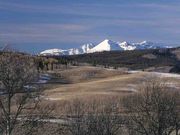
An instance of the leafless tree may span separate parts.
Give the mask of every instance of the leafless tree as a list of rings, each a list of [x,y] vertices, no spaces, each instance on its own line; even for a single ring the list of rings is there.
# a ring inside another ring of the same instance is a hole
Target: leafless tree
[[[124,99],[124,106],[128,114],[127,118],[127,122],[126,124],[129,130],[129,134],[137,135],[169,135],[176,131],[176,135],[178,135],[179,125],[180,120],[179,117],[179,102],[180,98],[179,91],[178,92],[174,90],[169,90],[165,83],[160,80],[155,79],[153,80],[149,80],[142,85],[139,92],[135,94],[133,94],[129,96]]]
[[[119,135],[122,127],[123,121],[123,120],[119,113],[119,109],[118,102],[113,102],[112,100],[108,100],[105,102],[99,102],[96,100],[95,100],[92,102],[84,103],[80,100],[75,100],[69,107],[68,105],[68,110],[67,114],[69,114],[69,118],[71,118],[71,120],[68,126],[68,130],[71,135]]]
[[[0,81],[1,85],[0,90],[0,129],[3,134],[10,135],[15,133],[16,129],[19,125],[17,125],[21,123],[23,125],[25,120],[27,123],[27,119],[29,119],[27,114],[32,112],[37,107],[39,94],[37,87],[35,87],[31,84],[37,79],[38,74],[36,68],[34,64],[34,60],[31,57],[19,54],[13,53],[5,53],[0,56]]]
[[[67,129],[69,133],[69,134],[76,135],[86,135],[86,131],[84,123],[85,111],[85,103],[82,102],[78,99],[75,100],[69,104],[68,104],[66,108],[67,112],[66,113],[68,119],[69,117],[69,121]]]

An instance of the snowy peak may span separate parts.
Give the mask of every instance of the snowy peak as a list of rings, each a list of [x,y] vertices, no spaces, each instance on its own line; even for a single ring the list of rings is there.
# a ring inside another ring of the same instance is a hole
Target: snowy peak
[[[143,41],[139,44],[153,44],[153,42],[148,41],[144,40],[146,41]]]
[[[122,46],[128,46],[130,44],[126,41],[122,41],[124,42],[120,43]]]
[[[143,41],[139,43],[135,43],[133,44],[138,44],[144,46],[148,46],[153,45],[157,46],[157,43],[155,43],[148,41]]]
[[[43,51],[39,54],[45,56],[50,55],[59,56],[60,55],[64,55],[63,51],[65,50],[57,49],[49,49],[44,51]]]
[[[85,44],[81,46],[78,48],[73,48],[65,50],[59,49],[49,49],[41,52],[40,55],[47,56],[52,56],[67,55],[74,55],[87,53],[88,51],[94,47],[94,45],[90,43],[91,44]]]
[[[124,51],[127,50],[131,50],[140,49],[138,50],[145,49],[152,49],[163,48],[167,48],[164,45],[164,44],[149,42],[150,41],[145,41],[138,43],[130,43],[126,41],[120,42],[115,42],[111,40],[106,39],[100,43],[96,46],[87,52],[88,53],[101,52],[105,51],[120,50]]]
[[[119,50],[123,51],[128,50],[136,50],[149,49],[166,48],[171,48],[171,46],[170,45],[166,45],[164,44],[151,42],[147,41],[143,41],[139,43],[130,43],[126,41],[122,42],[115,42],[111,40],[105,39],[105,40],[96,45],[92,44],[93,43],[83,45],[78,48],[73,48],[65,50],[59,49],[52,49],[46,50],[40,53],[40,55],[73,55],[88,53],[101,52],[106,51]]]
[[[154,43],[149,41],[142,41],[144,42],[136,43],[132,43],[133,46],[136,46],[136,49],[153,49],[162,48],[166,48],[165,45],[165,44],[158,43]]]
[[[125,41],[121,43],[119,43],[120,48],[123,50],[133,50],[137,48],[129,43],[130,42]]]
[[[105,51],[118,50],[120,49],[119,44],[113,41],[106,39],[100,43],[96,46],[90,50],[89,49],[88,53],[99,52]]]
[[[91,42],[90,44],[85,44],[80,47],[80,48],[82,51],[82,53],[86,53],[95,46],[95,44],[94,46]]]

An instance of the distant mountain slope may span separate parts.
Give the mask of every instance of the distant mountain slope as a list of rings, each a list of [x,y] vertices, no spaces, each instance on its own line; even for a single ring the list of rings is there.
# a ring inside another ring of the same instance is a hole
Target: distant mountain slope
[[[40,55],[46,56],[50,56],[48,55],[52,56],[67,55],[74,55],[87,53],[88,51],[94,47],[94,45],[92,44],[85,44],[80,47],[78,48],[73,48],[65,50],[59,49],[49,49],[41,52]]]
[[[118,50],[122,51],[129,50],[135,50],[150,49],[165,48],[169,48],[170,46],[170,45],[168,46],[164,44],[156,43],[145,41],[138,43],[129,43],[125,41],[123,42],[115,42],[111,40],[106,39],[97,45],[89,44],[82,45],[82,46],[78,48],[74,48],[65,50],[61,49],[52,49],[46,50],[40,53],[40,55],[45,55],[43,56],[52,55],[56,56],[61,55],[74,55],[88,53],[100,52],[107,51]]]
[[[55,58],[60,59],[65,59],[71,63],[88,63],[94,65],[102,65],[106,67],[112,67],[116,68],[120,67],[124,67],[128,68],[132,70],[143,69],[152,68],[157,69],[161,67],[169,67],[173,69],[171,70],[168,71],[172,72],[176,72],[176,73],[180,72],[180,58],[179,60],[180,53],[179,48],[167,48],[169,49],[164,48],[162,49],[150,49],[140,50],[120,51],[100,52],[85,54],[80,55],[64,56],[59,56]]]

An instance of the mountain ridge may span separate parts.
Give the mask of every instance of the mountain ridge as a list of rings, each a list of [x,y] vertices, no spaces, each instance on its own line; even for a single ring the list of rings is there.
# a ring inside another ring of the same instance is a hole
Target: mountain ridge
[[[107,39],[103,40],[103,41],[96,45],[91,43],[82,45],[78,48],[71,48],[66,50],[60,49],[54,48],[56,49],[50,49],[40,52],[40,55],[46,56],[49,55],[55,56],[64,55],[76,55],[80,54],[91,53],[107,51],[118,50],[122,51],[131,50],[139,50],[150,49],[167,48],[172,48],[172,46],[160,43],[158,43],[147,41],[143,41],[139,43],[130,43],[126,41],[121,42],[117,42]]]

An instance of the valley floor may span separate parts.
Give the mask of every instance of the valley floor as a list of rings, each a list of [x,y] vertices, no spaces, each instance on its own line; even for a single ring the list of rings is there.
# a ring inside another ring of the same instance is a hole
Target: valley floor
[[[135,92],[137,92],[140,85],[145,81],[152,78],[158,78],[162,80],[167,84],[170,89],[179,89],[180,87],[180,75],[176,74],[164,73],[150,72],[134,71],[123,73],[119,70],[100,69],[101,68],[91,67],[79,67],[68,70],[68,74],[66,71],[59,71],[59,74],[64,75],[66,75],[66,77],[76,78],[75,82],[71,80],[71,83],[67,84],[60,84],[55,87],[49,88],[45,91],[44,98],[46,100],[52,101],[61,100],[70,100],[74,99],[79,98],[85,99],[95,97],[117,96],[122,96]],[[94,75],[88,78],[86,74],[90,74],[90,71],[93,71]],[[102,74],[107,74],[103,77]],[[86,78],[81,77],[86,75]],[[75,74],[71,73],[75,72]]]

